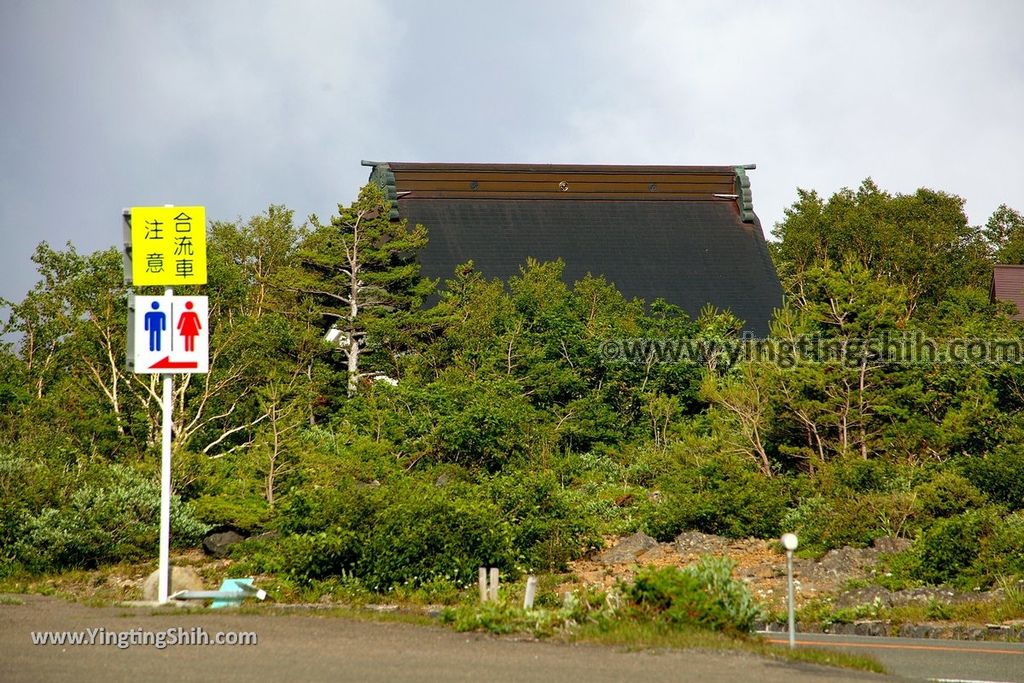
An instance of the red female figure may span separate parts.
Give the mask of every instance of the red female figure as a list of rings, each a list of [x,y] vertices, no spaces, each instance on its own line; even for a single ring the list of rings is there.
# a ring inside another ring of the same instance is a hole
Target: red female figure
[[[182,313],[179,319],[177,326],[180,335],[184,338],[185,352],[194,352],[194,341],[196,336],[198,336],[202,327],[197,313],[192,310],[194,304],[190,301],[185,303],[186,312]]]

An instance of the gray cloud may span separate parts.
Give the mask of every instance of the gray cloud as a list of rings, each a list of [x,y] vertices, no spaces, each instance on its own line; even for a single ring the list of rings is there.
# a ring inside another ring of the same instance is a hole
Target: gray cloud
[[[924,185],[965,196],[971,222],[981,223],[1000,202],[1023,208],[1024,173],[1016,162],[1024,152],[1019,113],[1024,105],[1024,54],[1016,35],[1024,17],[1020,3],[793,3],[575,2],[550,3],[410,2],[8,2],[0,4],[0,86],[4,95],[0,133],[0,232],[8,242],[0,254],[0,296],[19,298],[35,279],[28,257],[38,240],[72,241],[85,252],[118,243],[120,207],[134,204],[203,203],[212,219],[248,216],[274,202],[324,216],[353,196],[366,176],[359,159],[576,163],[759,164],[752,177],[756,208],[768,230],[794,198],[797,185],[829,193],[871,175],[886,189],[907,192]]]

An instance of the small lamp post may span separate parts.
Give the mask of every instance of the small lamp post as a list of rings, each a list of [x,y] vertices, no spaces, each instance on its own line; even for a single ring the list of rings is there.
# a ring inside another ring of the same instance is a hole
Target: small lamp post
[[[794,593],[793,568],[793,552],[798,546],[798,539],[796,535],[792,533],[784,533],[781,538],[781,542],[786,551],[787,557],[788,610],[788,619],[789,645],[791,649],[795,649],[795,616]]]

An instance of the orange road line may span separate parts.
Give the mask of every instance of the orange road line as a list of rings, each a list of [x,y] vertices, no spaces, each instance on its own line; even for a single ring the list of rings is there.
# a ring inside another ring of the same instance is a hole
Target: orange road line
[[[916,645],[901,645],[880,643],[876,644],[868,643],[858,643],[839,641],[821,642],[796,640],[796,644],[826,647],[835,646],[883,649],[894,649],[965,652],[1014,655],[1024,655],[1024,649],[1019,651],[981,648],[973,648],[946,646]],[[766,639],[767,642],[775,644],[788,644],[789,640],[773,639]]]

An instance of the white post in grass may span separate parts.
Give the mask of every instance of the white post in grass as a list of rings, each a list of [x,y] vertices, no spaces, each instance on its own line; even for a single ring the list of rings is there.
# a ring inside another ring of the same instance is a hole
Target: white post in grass
[[[523,608],[528,610],[533,608],[537,586],[537,577],[531,575],[527,578],[525,595]]]
[[[786,550],[787,556],[788,611],[789,648],[795,649],[795,615],[794,592],[793,569],[793,552],[798,546],[798,539],[796,535],[792,533],[785,533],[781,538],[781,542]]]
[[[489,599],[492,601],[497,601],[499,592],[499,569],[492,567],[490,571]]]
[[[488,601],[488,596],[487,569],[484,567],[479,567],[478,572],[478,582],[480,598],[481,603]]]

